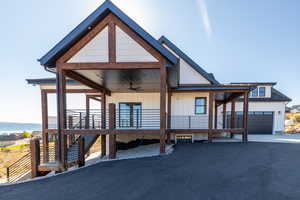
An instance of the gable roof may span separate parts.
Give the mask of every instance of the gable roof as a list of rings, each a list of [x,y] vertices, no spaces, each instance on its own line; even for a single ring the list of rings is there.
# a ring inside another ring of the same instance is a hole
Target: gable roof
[[[194,70],[195,70],[208,80],[210,82],[213,84],[217,85],[220,84],[215,78],[213,74],[212,73],[208,73],[195,62],[188,56],[182,51],[173,43],[164,36],[162,36],[159,40],[159,41],[161,44],[165,44],[172,50],[182,59],[186,62],[191,66],[192,66]]]
[[[47,67],[55,67],[57,59],[61,56],[77,42],[92,29],[90,28],[93,27],[103,19],[111,12],[127,25],[154,48],[164,56],[167,60],[173,64],[177,64],[178,60],[176,56],[175,56],[165,48],[153,37],[142,28],[109,0],[107,0],[90,15],[73,30],[46,54],[41,58],[39,60],[40,64]]]

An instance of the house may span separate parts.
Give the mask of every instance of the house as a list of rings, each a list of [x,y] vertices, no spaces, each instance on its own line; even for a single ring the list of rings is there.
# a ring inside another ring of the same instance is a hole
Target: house
[[[290,107],[288,107],[286,108],[287,112],[294,113],[299,113],[300,111],[300,105],[294,105]]]
[[[38,141],[32,141],[31,148],[33,153],[32,160],[33,176],[38,176],[40,172],[55,171],[64,171],[75,164],[84,165],[84,155],[97,138],[101,136],[102,156],[108,155],[112,159],[116,158],[116,142],[128,142],[139,138],[148,139],[157,139],[160,144],[160,153],[165,154],[166,143],[181,140],[189,141],[202,140],[213,141],[215,135],[226,134],[232,137],[237,133],[242,133],[242,142],[247,142],[248,130],[248,116],[249,102],[249,93],[261,85],[244,83],[222,84],[218,82],[212,73],[208,73],[165,37],[156,40],[118,8],[111,1],[106,1],[38,61],[46,70],[56,74],[56,79],[29,79],[28,83],[40,86],[42,98],[43,143],[42,147],[43,163],[40,162],[38,150],[40,146]],[[68,110],[66,93],[84,93],[87,98],[85,110]],[[57,125],[51,127],[48,120],[47,96],[51,93],[57,93]],[[50,157],[49,138],[50,134],[55,135],[55,158]],[[90,110],[89,102],[91,99],[101,102],[98,110]],[[265,92],[268,96],[270,92],[267,83]],[[272,112],[271,108],[263,111]]]

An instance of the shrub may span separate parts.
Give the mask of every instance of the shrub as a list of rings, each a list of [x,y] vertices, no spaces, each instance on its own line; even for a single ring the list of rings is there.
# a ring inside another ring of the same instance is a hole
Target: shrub
[[[298,115],[296,116],[295,117],[295,121],[298,123],[300,123],[300,116]]]
[[[24,131],[23,134],[24,137],[27,138],[31,138],[32,136],[30,132],[26,131]]]

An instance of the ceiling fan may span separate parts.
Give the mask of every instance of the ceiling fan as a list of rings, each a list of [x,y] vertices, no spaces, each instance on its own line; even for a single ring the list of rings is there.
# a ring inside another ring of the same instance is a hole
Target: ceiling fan
[[[129,85],[130,85],[128,89],[134,91],[142,91],[141,87],[135,87],[133,86],[133,82],[131,81],[130,80]]]

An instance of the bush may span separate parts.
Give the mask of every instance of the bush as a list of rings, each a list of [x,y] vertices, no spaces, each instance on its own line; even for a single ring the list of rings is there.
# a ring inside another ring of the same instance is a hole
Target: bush
[[[24,137],[27,138],[31,138],[32,136],[30,132],[26,131],[24,131],[23,134]]]
[[[298,123],[300,123],[300,116],[298,115],[296,116],[295,117],[295,121]]]

